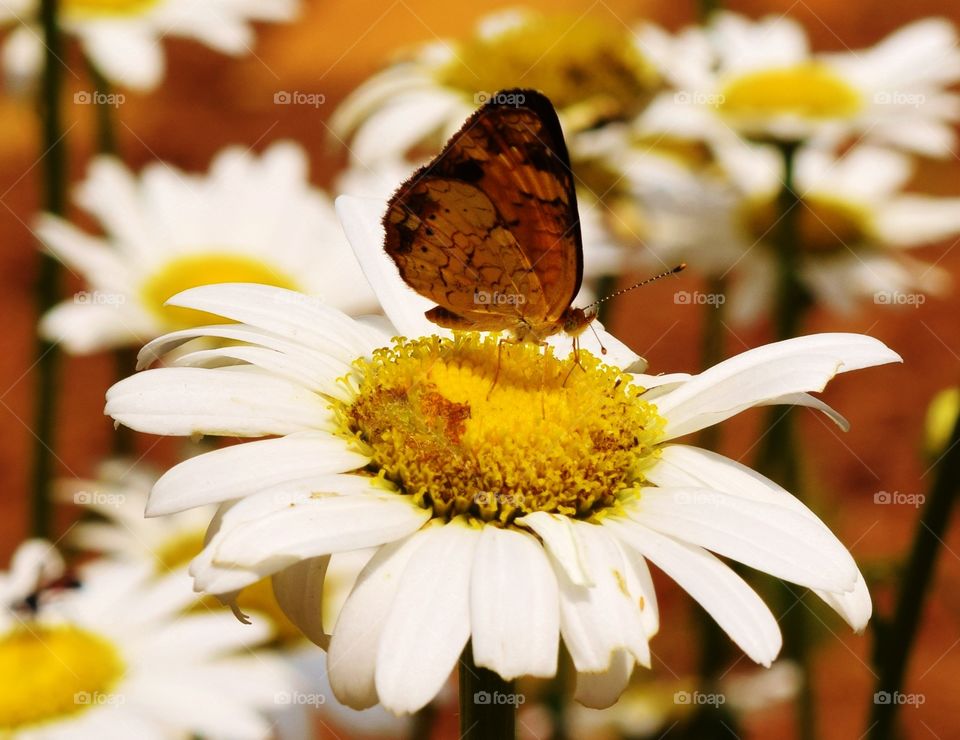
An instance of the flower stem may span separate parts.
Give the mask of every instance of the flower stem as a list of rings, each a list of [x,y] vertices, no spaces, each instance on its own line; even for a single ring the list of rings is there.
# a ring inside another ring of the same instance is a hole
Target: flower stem
[[[118,150],[117,144],[116,129],[114,122],[114,112],[111,108],[112,92],[112,87],[110,83],[88,58],[87,63],[88,73],[95,89],[94,104],[96,120],[97,153],[107,155],[116,155]]]
[[[876,627],[873,661],[878,673],[869,730],[870,740],[889,740],[896,735],[895,720],[899,704],[894,698],[903,689],[905,672],[933,575],[960,486],[960,416],[958,416],[945,452],[936,465],[936,475],[918,523],[911,550],[902,578],[902,583],[892,620],[885,628]]]
[[[499,740],[512,740],[515,736],[515,727],[517,700],[514,683],[506,681],[493,671],[475,666],[472,654],[472,646],[468,644],[464,651],[459,663],[460,740],[476,738],[489,738]]]
[[[596,286],[596,299],[602,299],[613,294],[617,290],[618,279],[616,275],[610,274],[602,275],[597,281]],[[612,316],[612,302],[606,301],[601,303],[597,307],[597,317],[600,323],[606,327]]]
[[[43,207],[49,213],[64,214],[66,205],[66,149],[61,117],[62,67],[62,45],[58,19],[58,0],[41,0],[40,7],[41,30],[45,41],[45,57],[39,91],[39,102],[42,136],[42,161]],[[35,353],[36,378],[33,428],[34,440],[32,477],[31,530],[36,537],[48,537],[51,529],[51,490],[54,462],[53,449],[58,386],[59,350],[55,344],[38,336]],[[38,317],[44,315],[58,301],[59,271],[57,260],[41,251],[39,269],[35,286],[35,303]]]
[[[798,336],[809,302],[809,297],[800,279],[801,239],[799,219],[803,207],[796,189],[795,174],[796,155],[800,144],[796,142],[780,142],[779,147],[783,161],[783,186],[778,196],[778,219],[775,234],[777,273],[777,287],[774,311],[774,324],[777,341]],[[798,737],[802,740],[813,740],[816,733],[815,699],[812,690],[811,654],[809,614],[803,594],[799,597],[783,583],[778,585],[785,613],[782,622],[785,639],[785,653],[793,659],[801,670],[802,682],[799,690],[797,711]],[[796,496],[802,499],[798,443],[793,409],[774,406],[769,411],[764,439],[758,457],[758,468]]]

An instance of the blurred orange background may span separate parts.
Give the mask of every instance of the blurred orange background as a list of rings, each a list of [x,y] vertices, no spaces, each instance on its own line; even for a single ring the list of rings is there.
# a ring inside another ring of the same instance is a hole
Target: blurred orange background
[[[339,100],[399,51],[421,42],[466,35],[481,15],[516,3],[401,0],[392,3],[307,0],[297,24],[260,27],[254,54],[235,61],[189,42],[167,40],[168,74],[158,92],[142,97],[123,90],[127,101],[116,111],[121,155],[133,168],[158,158],[185,169],[204,170],[215,153],[227,144],[243,144],[259,151],[272,141],[291,137],[309,149],[314,183],[326,186],[345,160],[344,150],[331,140],[326,122]],[[804,330],[866,332],[882,340],[904,356],[904,365],[871,369],[835,380],[824,397],[849,418],[854,428],[845,435],[808,411],[800,414],[812,476],[810,505],[827,520],[864,568],[880,613],[888,611],[897,567],[907,549],[919,513],[914,507],[875,505],[877,491],[923,494],[932,482],[921,448],[925,409],[936,391],[960,381],[960,295],[901,308],[867,305],[850,318],[815,312]],[[0,312],[4,325],[0,372],[0,562],[5,562],[24,535],[30,456],[35,322],[32,288],[38,264],[36,244],[28,227],[40,201],[38,128],[32,99],[7,89],[0,98],[0,262]],[[901,714],[909,737],[960,738],[955,692],[960,666],[960,533],[953,529],[945,545],[909,674],[908,691],[924,693],[927,701],[920,708],[904,707]],[[865,47],[910,20],[938,14],[960,24],[960,5],[944,0],[923,0],[907,3],[754,0],[726,6],[753,17],[783,13],[804,23],[818,51]],[[673,286],[655,285],[618,300],[611,329],[650,361],[652,372],[697,371],[702,313],[696,306],[674,304]],[[86,477],[110,450],[112,425],[102,414],[104,392],[118,372],[111,356],[63,359],[61,404],[56,444],[60,475]],[[865,731],[873,680],[868,661],[872,635],[856,636],[831,615],[816,658],[816,691],[821,706],[819,735],[824,738],[857,738]],[[688,599],[659,580],[665,627],[653,643],[657,675],[692,672],[694,625]],[[693,2],[563,1],[527,3],[532,7],[607,17],[630,24],[646,18],[674,30],[695,20]],[[72,105],[73,91],[92,89],[73,48],[65,109],[72,183],[81,178],[95,145],[92,106]],[[922,164],[912,187],[934,194],[960,195],[960,157]],[[782,705],[753,716],[745,728],[749,737],[793,737],[790,705]],[[755,413],[728,425],[723,451],[736,457],[747,453],[760,434]],[[926,248],[917,256],[945,267],[960,286],[960,249],[949,243]],[[748,331],[728,330],[724,339],[728,355],[770,340],[769,326],[758,326]],[[274,105],[272,96],[279,90],[322,93],[326,102],[321,107]],[[174,445],[146,436],[138,440],[138,452],[164,466],[173,460]],[[59,511],[57,533],[66,532],[77,511]],[[64,295],[81,288],[64,279]],[[682,278],[693,290],[697,277],[688,274]]]

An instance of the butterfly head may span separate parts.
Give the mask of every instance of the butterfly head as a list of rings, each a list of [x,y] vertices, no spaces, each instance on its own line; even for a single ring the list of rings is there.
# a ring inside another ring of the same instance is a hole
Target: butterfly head
[[[577,308],[570,306],[561,317],[562,328],[563,332],[570,336],[575,337],[579,336],[596,317],[596,312],[592,311],[588,312],[581,308]]]

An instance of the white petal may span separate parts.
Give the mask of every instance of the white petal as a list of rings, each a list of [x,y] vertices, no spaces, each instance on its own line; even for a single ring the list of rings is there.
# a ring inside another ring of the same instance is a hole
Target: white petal
[[[342,439],[326,433],[303,432],[276,439],[253,441],[216,450],[189,459],[173,467],[158,480],[151,491],[146,516],[166,515],[198,506],[241,498],[273,486],[309,476],[346,472],[364,467],[369,459],[350,450]]]
[[[457,664],[471,632],[469,597],[472,564],[480,532],[456,519],[447,524],[429,529],[422,545],[416,550],[402,576],[397,594],[383,629],[377,654],[376,687],[381,703],[395,713],[412,713],[423,707],[436,696]]]
[[[428,320],[423,313],[434,307],[433,303],[419,294],[404,283],[396,266],[383,249],[385,236],[381,221],[386,210],[386,203],[382,200],[340,195],[335,203],[338,216],[369,283],[373,287],[386,314],[400,335],[412,338],[432,335],[449,336],[450,332],[439,327]]]
[[[811,335],[778,342],[748,351],[724,361],[694,377],[655,401],[660,412],[667,420],[666,434],[668,439],[690,433],[719,422],[749,408],[781,396],[811,391],[821,391],[835,374],[901,360],[900,356],[875,339],[864,335],[835,333]]]
[[[600,673],[578,672],[574,698],[583,705],[597,709],[604,709],[613,705],[627,687],[635,665],[635,660],[629,653],[623,650],[617,650],[614,655],[608,670]]]
[[[683,541],[700,546],[780,578],[809,587],[843,592],[853,589],[858,571],[850,554],[820,522],[780,505],[749,500],[706,488],[643,488],[637,502],[627,510],[627,516],[644,526]]]
[[[154,37],[146,28],[140,29],[135,24],[99,22],[82,36],[84,47],[91,60],[107,79],[119,85],[144,90],[151,90],[161,81],[165,67],[163,52],[159,39]]]
[[[782,644],[782,640],[777,622],[768,608],[759,597],[732,569],[705,550],[677,541],[636,524],[610,518],[604,521],[604,526],[613,528],[620,540],[648,558],[694,598],[754,662],[769,666],[778,654]]]
[[[264,574],[286,568],[301,559],[380,545],[406,536],[420,528],[430,515],[429,511],[413,504],[408,497],[392,493],[352,495],[338,495],[332,486],[330,493],[323,491],[284,497],[282,491],[259,496],[271,498],[275,508],[256,519],[244,521],[228,527],[226,517],[223,530],[212,543],[215,563],[256,569]],[[251,497],[238,503],[232,511],[245,509],[245,504],[259,497]]]
[[[470,602],[473,658],[477,666],[491,669],[508,681],[524,675],[550,677],[556,673],[559,641],[559,600],[557,582],[543,549],[533,536],[513,530],[484,526],[474,560],[471,582]]]
[[[273,592],[278,603],[286,615],[306,637],[323,649],[329,648],[329,635],[325,632],[323,622],[323,600],[324,582],[330,557],[323,556],[304,560],[273,575],[272,582]]]
[[[167,304],[204,311],[271,332],[281,337],[319,349],[348,362],[366,354],[383,338],[365,325],[360,324],[333,307],[322,304],[319,299],[274,286],[246,283],[221,283],[189,289],[169,298]]]
[[[613,535],[602,526],[574,521],[573,528],[583,553],[586,569],[593,582],[593,586],[577,586],[567,578],[562,568],[557,568],[560,588],[560,624],[564,642],[578,671],[601,672],[608,670],[612,657],[617,650],[626,649],[643,665],[650,666],[650,655],[646,632],[639,605],[628,591],[626,581],[626,564]]]
[[[378,648],[383,627],[389,615],[404,572],[411,557],[426,539],[429,526],[402,540],[385,545],[379,549],[364,568],[339,615],[329,647],[328,668],[330,683],[337,698],[346,705],[358,710],[373,706],[379,701],[375,684]]]
[[[53,342],[61,344],[66,351],[72,354],[83,355],[123,346],[139,345],[154,334],[155,328],[146,324],[137,316],[125,310],[126,306],[65,301],[55,306],[42,317],[39,328],[42,336]]]
[[[541,538],[545,547],[555,561],[563,568],[571,582],[579,586],[593,585],[589,574],[586,570],[578,539],[574,535],[572,525],[568,517],[541,512],[535,512],[516,519],[516,523],[533,531]]]
[[[856,584],[852,591],[841,593],[819,590],[813,590],[823,601],[837,612],[857,633],[861,633],[866,627],[872,614],[872,600],[866,583],[862,575],[858,571]]]
[[[786,507],[821,525],[825,531],[830,532],[816,515],[798,499],[775,483],[750,468],[717,453],[685,445],[673,444],[662,447],[660,461],[648,471],[648,480],[662,486],[708,486],[731,495]],[[862,575],[858,572],[853,591],[834,593],[815,589],[816,594],[841,615],[857,632],[863,629],[872,613],[872,601]]]
[[[260,374],[235,373],[227,369],[159,368],[142,372],[118,382],[108,390],[105,413],[124,425],[141,432],[168,435],[188,435],[203,434],[246,437],[288,434],[301,431],[333,428],[334,424],[329,404],[319,396],[285,380]]]

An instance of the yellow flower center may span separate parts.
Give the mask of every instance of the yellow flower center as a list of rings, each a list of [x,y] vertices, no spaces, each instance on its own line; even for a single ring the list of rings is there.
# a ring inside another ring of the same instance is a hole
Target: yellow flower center
[[[184,290],[204,285],[236,282],[257,283],[295,290],[298,285],[291,277],[280,273],[275,267],[256,258],[228,252],[210,252],[189,255],[173,259],[145,280],[141,287],[141,300],[150,312],[168,329],[190,328],[207,324],[224,323],[222,318],[206,312],[164,305],[169,298]]]
[[[359,378],[354,401],[340,409],[344,431],[358,440],[372,456],[374,470],[442,518],[468,514],[489,522],[509,523],[515,517],[540,510],[584,518],[615,504],[620,493],[636,488],[655,457],[664,422],[625,373],[580,350],[578,368],[573,359],[560,359],[533,343],[500,342],[497,338],[466,334],[449,341],[435,337],[412,340],[397,339],[394,346],[376,351],[371,359],[358,361]]]
[[[63,0],[63,11],[66,16],[73,19],[82,18],[97,18],[108,17],[112,18],[139,15],[157,4],[158,0]]]
[[[110,692],[124,674],[124,665],[116,647],[103,637],[73,626],[44,626],[33,625],[16,627],[0,638],[0,735],[39,723],[62,719],[81,712],[90,707],[123,700],[123,696],[112,696]]]
[[[789,67],[757,71],[729,80],[722,90],[717,107],[721,113],[737,119],[766,119],[784,115],[816,120],[847,118],[856,114],[861,109],[861,98],[858,92],[826,66],[811,62]]]
[[[833,254],[848,249],[861,249],[870,245],[873,234],[869,212],[858,204],[827,196],[813,194],[803,198],[798,206],[800,210],[797,218],[801,248],[811,254]],[[775,199],[767,197],[749,201],[741,207],[741,222],[752,239],[768,241],[773,237],[779,216]]]
[[[300,642],[303,638],[302,634],[281,609],[273,594],[271,579],[267,577],[243,589],[236,601],[243,612],[255,612],[269,619],[274,628],[274,641],[281,645],[288,645]],[[187,531],[179,533],[157,548],[155,552],[156,565],[158,572],[169,572],[185,565],[202,551],[204,543],[204,531],[199,530],[191,532]],[[213,598],[205,598],[199,600],[196,606],[197,610],[220,607],[220,603]]]
[[[623,25],[570,14],[532,15],[522,23],[487,37],[477,37],[458,45],[453,58],[436,72],[440,84],[461,90],[472,100],[480,93],[492,94],[502,89],[519,87],[536,89],[548,96],[558,109],[568,109],[583,103],[592,110],[586,117],[622,118],[638,111],[648,102],[659,80],[654,68],[637,49],[629,31]],[[567,110],[569,124],[572,112]]]

